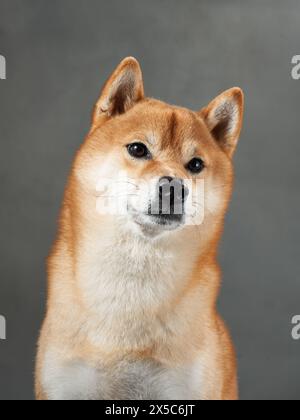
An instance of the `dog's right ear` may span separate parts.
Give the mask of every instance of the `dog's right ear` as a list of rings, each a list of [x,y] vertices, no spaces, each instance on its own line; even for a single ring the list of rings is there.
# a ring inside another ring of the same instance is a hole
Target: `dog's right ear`
[[[242,126],[244,109],[244,96],[243,91],[239,88],[233,88],[226,91],[220,95],[209,104],[209,106],[201,110],[200,115],[204,120],[212,136],[224,152],[225,152],[231,159],[235,151],[239,138]]]
[[[93,117],[93,126],[97,126],[101,118],[106,117],[111,117],[122,114],[129,110],[131,108],[138,102],[144,98],[144,90],[142,72],[139,63],[135,58],[130,57],[123,60],[108,80],[105,85],[99,100],[98,101],[95,106]]]

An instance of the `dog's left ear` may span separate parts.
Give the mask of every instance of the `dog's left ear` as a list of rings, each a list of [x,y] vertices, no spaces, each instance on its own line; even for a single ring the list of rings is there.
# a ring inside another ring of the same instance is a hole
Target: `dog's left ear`
[[[204,120],[212,136],[226,154],[231,158],[235,151],[239,138],[242,127],[244,108],[244,96],[243,91],[239,88],[233,88],[220,95],[205,108],[200,111],[200,115]]]
[[[95,107],[93,117],[93,125],[97,125],[100,117],[111,117],[125,113],[138,102],[144,98],[144,91],[142,73],[140,66],[137,60],[132,57],[129,57],[122,61],[107,81],[104,87],[101,95]]]

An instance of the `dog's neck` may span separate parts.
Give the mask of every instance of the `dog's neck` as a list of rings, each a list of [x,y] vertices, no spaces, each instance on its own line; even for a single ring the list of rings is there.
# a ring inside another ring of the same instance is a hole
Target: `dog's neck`
[[[107,349],[118,348],[138,349],[151,347],[157,337],[176,336],[178,331],[185,335],[190,328],[195,328],[195,322],[199,323],[202,316],[209,319],[208,313],[213,310],[216,298],[215,291],[219,278],[212,261],[215,257],[214,253],[206,251],[212,247],[207,243],[204,247],[199,240],[200,231],[194,227],[187,227],[178,232],[172,232],[156,238],[146,238],[129,228],[123,223],[112,218],[97,223],[86,215],[77,226],[76,236],[70,218],[67,224],[70,229],[64,229],[72,243],[72,250],[69,254],[73,273],[72,278],[78,292],[90,334],[90,341]]]
[[[83,235],[79,242],[80,249],[77,253],[80,257],[77,262],[77,273],[79,282],[85,281],[82,285],[86,291],[96,285],[102,290],[100,301],[104,295],[111,293],[112,300],[118,293],[128,295],[134,293],[137,299],[143,299],[147,294],[152,296],[151,308],[156,307],[167,299],[174,298],[174,294],[178,293],[185,288],[199,254],[198,250],[194,248],[192,242],[187,240],[186,232],[166,234],[158,238],[147,238],[123,228],[122,224],[114,223],[108,223],[109,228],[104,226],[98,233],[94,230],[88,234]],[[87,277],[94,284],[86,287]],[[148,305],[144,301],[144,310]],[[101,306],[99,301],[97,307]],[[95,301],[98,298],[94,295]]]

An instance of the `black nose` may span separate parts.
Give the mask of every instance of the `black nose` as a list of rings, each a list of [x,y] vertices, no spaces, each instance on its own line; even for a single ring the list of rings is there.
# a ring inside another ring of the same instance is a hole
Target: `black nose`
[[[184,211],[184,203],[188,197],[189,191],[185,186],[183,180],[178,178],[166,177],[162,177],[159,181],[159,215],[172,215],[170,216],[178,215],[183,215]]]

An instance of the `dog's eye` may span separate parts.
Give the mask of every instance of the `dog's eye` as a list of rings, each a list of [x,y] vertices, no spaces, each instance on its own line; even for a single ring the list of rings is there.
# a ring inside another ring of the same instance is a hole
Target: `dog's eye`
[[[193,158],[188,164],[186,168],[192,173],[197,174],[201,173],[204,169],[205,168],[205,164],[203,160],[200,158]]]
[[[151,154],[147,147],[142,143],[134,143],[127,146],[128,153],[133,157],[139,159],[149,159],[151,158]]]

